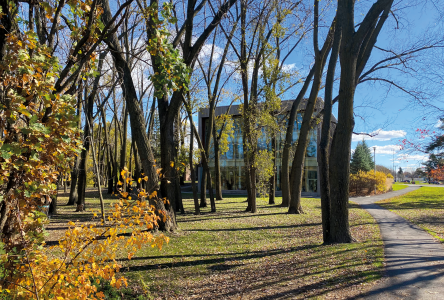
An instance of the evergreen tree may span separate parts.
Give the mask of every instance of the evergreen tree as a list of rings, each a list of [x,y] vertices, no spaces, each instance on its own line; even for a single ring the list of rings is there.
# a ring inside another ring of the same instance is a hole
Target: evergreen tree
[[[358,143],[352,157],[350,165],[350,172],[353,174],[357,173],[359,170],[367,172],[373,169],[374,168],[374,164],[373,159],[370,148],[366,144],[365,140],[361,140],[363,141]]]
[[[399,178],[400,180],[404,178],[404,174],[402,169],[400,166],[398,172]]]

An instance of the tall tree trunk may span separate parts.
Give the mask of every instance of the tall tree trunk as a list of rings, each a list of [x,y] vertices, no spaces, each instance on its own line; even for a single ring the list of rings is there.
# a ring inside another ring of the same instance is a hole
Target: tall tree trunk
[[[69,199],[67,205],[73,205],[77,202],[78,198],[77,187],[78,178],[80,162],[80,158],[81,157],[77,156],[74,163],[71,173],[71,179],[70,190]],[[77,98],[77,116],[79,121],[78,122],[78,128],[81,129],[82,104],[83,102],[82,98],[83,94],[82,92],[83,88],[83,82],[80,83],[79,92]]]
[[[124,113],[122,123],[123,123],[122,130],[122,136],[120,154],[120,163],[119,170],[122,171],[126,166],[127,146],[127,142],[128,122],[128,108],[126,104],[125,106]],[[123,183],[123,189],[125,192],[127,184],[125,180],[120,176]]]
[[[354,126],[353,105],[354,95],[359,76],[366,64],[382,27],[389,13],[394,0],[378,0],[371,7],[356,32],[354,21],[354,1],[350,0],[338,1],[337,17],[339,26],[341,26],[342,40],[339,51],[341,71],[339,91],[338,121],[333,138],[330,157],[330,168],[329,172],[330,182],[331,212],[331,242],[338,243],[348,243],[353,241],[350,231],[349,224],[348,204],[349,198],[349,186],[351,143],[352,134]]]
[[[215,161],[215,176],[216,196],[216,200],[223,200],[222,190],[221,183],[220,162],[219,141],[216,129],[215,122],[213,124],[213,141],[214,145]]]
[[[79,170],[77,192],[78,196],[77,203],[76,212],[81,212],[85,210],[85,192],[87,185],[87,166],[88,156],[90,145],[90,137],[92,129],[89,124],[93,124],[93,120],[92,116],[94,100],[90,95],[87,99],[85,110],[85,120],[90,120],[86,122],[85,121],[83,143],[83,148],[81,152],[80,159]]]
[[[108,185],[108,189],[107,193],[112,195],[114,186],[113,174],[114,156],[112,148],[110,144],[110,140],[106,119],[106,115],[105,110],[103,106],[101,106],[101,112],[102,122],[104,125],[103,130],[104,128],[105,141],[107,156],[107,169]],[[112,124],[112,120],[110,126],[111,129]]]
[[[338,59],[340,43],[341,43],[341,29],[338,25],[335,30],[334,39],[326,79],[324,103],[324,111],[318,155],[319,155],[319,175],[320,185],[321,207],[322,217],[323,239],[325,245],[331,242],[330,234],[331,210],[330,190],[329,173],[329,156],[333,132],[334,128],[331,127],[332,105],[332,96],[334,79],[336,64]]]
[[[291,194],[290,193],[290,181],[289,174],[290,151],[292,146],[293,136],[294,124],[297,118],[297,114],[298,108],[310,84],[314,74],[314,66],[313,66],[305,80],[304,84],[301,90],[296,98],[293,102],[288,121],[287,126],[286,135],[282,155],[281,183],[282,195],[282,202],[280,206],[285,207],[289,207],[290,205]]]
[[[269,182],[269,203],[270,205],[275,204],[276,181],[277,178],[276,173],[277,175],[276,162],[276,156],[277,152],[276,143],[276,133],[274,132],[271,140],[271,144],[273,156],[273,175],[270,177]]]
[[[137,98],[137,94],[131,75],[131,70],[123,56],[123,52],[120,46],[116,32],[106,38],[106,42],[111,51],[112,56],[119,76],[123,82],[122,87],[124,91],[124,95],[130,118],[131,131],[132,137],[136,142],[144,171],[148,178],[148,180],[151,191],[156,190],[158,185],[157,183],[158,179],[152,152],[146,132],[146,127],[143,112]],[[102,16],[106,23],[110,22],[112,18],[108,0],[102,0],[104,12]]]
[[[291,170],[291,182],[292,186],[290,190],[291,194],[290,202],[289,213],[303,213],[301,202],[301,196],[303,171],[307,145],[308,145],[309,135],[311,127],[311,120],[316,104],[317,98],[321,84],[322,74],[327,57],[331,49],[335,25],[335,20],[333,20],[330,30],[321,50],[319,50],[318,41],[318,18],[319,14],[318,9],[318,1],[315,0],[314,11],[314,25],[313,42],[315,54],[314,78],[309,98],[306,105],[302,123],[298,138],[297,146]]]
[[[194,145],[194,132],[191,128],[190,130],[190,142],[189,157],[190,171],[191,179],[191,183],[193,195],[195,211],[195,214],[198,215],[200,214],[200,210],[199,201],[197,193],[197,187],[195,181],[195,171],[193,159]],[[191,123],[190,126],[191,127]]]
[[[81,157],[79,169],[78,196],[77,202],[77,207],[76,211],[83,211],[85,208],[85,194],[87,179],[87,165],[88,155],[91,143],[94,134],[93,119],[93,114],[94,102],[99,86],[100,76],[97,76],[94,81],[91,93],[86,97],[87,88],[85,88],[85,96],[86,100],[85,115],[84,138],[83,149],[81,153]],[[99,59],[98,72],[100,73],[102,69],[103,61],[107,53],[106,51],[100,54]]]
[[[175,123],[175,131],[174,129],[175,137],[175,147],[179,153],[181,151],[180,147],[181,135],[180,133],[181,129],[180,115],[180,111],[179,109],[177,116],[176,114]],[[176,182],[178,182],[179,186],[179,194],[181,195],[176,195],[177,203],[176,207],[176,211],[180,211],[183,215],[185,213],[184,209],[183,204],[180,187],[181,183],[181,177],[178,170],[180,166],[175,166],[176,172]]]

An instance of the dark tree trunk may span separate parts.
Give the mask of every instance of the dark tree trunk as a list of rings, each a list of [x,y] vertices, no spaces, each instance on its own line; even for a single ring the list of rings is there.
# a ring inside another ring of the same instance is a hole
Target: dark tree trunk
[[[195,171],[193,159],[194,141],[194,131],[190,129],[190,140],[189,159],[190,169],[191,179],[191,183],[193,195],[195,211],[196,216],[197,215],[201,214],[200,213],[199,201],[197,193],[197,187],[195,181]],[[191,123],[190,126],[192,125]]]
[[[215,161],[215,180],[216,196],[216,200],[223,200],[222,190],[221,183],[220,162],[219,143],[215,123],[213,123],[213,141],[214,145]]]
[[[126,167],[127,147],[127,142],[128,122],[128,107],[129,106],[125,105],[124,113],[122,123],[123,123],[122,130],[122,136],[120,154],[120,163],[119,170],[122,171]],[[123,184],[123,190],[125,191],[127,185],[126,180],[123,179],[121,175],[119,176]]]
[[[276,177],[277,172],[276,165],[276,156],[277,152],[276,143],[276,133],[273,133],[273,136],[271,140],[271,144],[273,155],[273,175],[270,177],[269,182],[269,203],[270,205],[275,204],[276,181],[277,175]]]
[[[85,119],[90,121],[87,121],[84,127],[84,139],[83,148],[80,157],[79,171],[78,180],[78,185],[77,190],[78,198],[76,203],[77,205],[76,211],[80,212],[85,210],[85,192],[87,184],[87,167],[88,155],[90,147],[90,141],[89,137],[91,133],[90,131],[91,129],[89,125],[92,121],[93,99],[90,97],[88,97],[87,108],[85,111]]]
[[[200,188],[200,207],[207,207],[206,195],[207,183],[207,178],[206,173],[207,175],[207,169],[201,163],[202,167],[202,172],[200,180],[201,181]]]
[[[373,4],[356,32],[354,21],[354,0],[338,1],[337,17],[339,26],[341,26],[342,38],[339,55],[340,55],[341,75],[339,91],[338,121],[333,138],[330,157],[330,168],[329,172],[330,182],[331,212],[331,243],[348,243],[353,241],[350,231],[348,210],[351,143],[352,134],[354,126],[353,103],[355,90],[359,75],[365,67],[374,45],[393,4],[393,0],[379,0]]]
[[[281,183],[282,195],[282,207],[289,207],[290,205],[291,194],[290,193],[290,180],[289,173],[290,152],[292,145],[294,125],[295,121],[296,121],[298,108],[310,84],[314,74],[314,66],[313,66],[305,80],[304,84],[302,88],[292,105],[287,125],[286,135],[282,155]]]
[[[106,38],[106,42],[111,51],[116,68],[122,81],[122,86],[130,118],[131,130],[132,137],[136,142],[141,160],[141,163],[148,180],[149,193],[158,189],[158,178],[155,167],[154,158],[146,132],[145,119],[137,97],[137,93],[131,76],[131,70],[127,62],[124,58],[116,33],[114,33]],[[112,17],[110,8],[107,0],[103,0],[102,4],[103,6],[104,12],[102,16],[105,22],[106,23],[110,22]],[[173,227],[165,229],[169,230],[174,230],[176,226],[174,210],[169,211],[169,216],[172,220]]]
[[[330,191],[329,172],[329,156],[332,137],[334,130],[331,125],[332,107],[332,96],[334,79],[336,64],[338,59],[340,42],[341,42],[341,29],[338,25],[335,30],[334,39],[326,79],[324,103],[324,111],[319,148],[318,154],[319,156],[319,174],[320,186],[321,206],[322,218],[323,238],[324,244],[329,244],[331,241],[330,235],[331,209]]]
[[[80,157],[76,157],[73,168],[71,172],[71,179],[70,190],[69,199],[67,205],[73,205],[77,202],[78,198],[77,187],[79,170],[80,162]]]
[[[180,186],[181,184],[181,177],[179,173],[178,168],[180,166],[175,166],[176,172],[176,181],[179,185],[179,188],[178,195],[176,195],[177,204],[176,207],[176,211],[180,211],[183,215],[185,213],[184,206],[183,208],[183,203]],[[181,152],[180,145],[181,138],[180,129],[181,129],[180,110],[179,110],[177,116],[176,114],[175,123],[174,133],[175,135],[175,147],[179,153],[180,150]]]
[[[77,156],[74,163],[73,168],[71,172],[71,179],[70,190],[69,199],[67,205],[73,205],[77,202],[78,198],[77,187],[78,178],[80,162],[80,158],[81,157]],[[82,92],[83,82],[80,83],[79,92],[77,98],[77,116],[79,119],[78,124],[78,128],[81,129],[82,104],[83,103],[82,98]]]
[[[91,144],[92,138],[94,133],[93,120],[94,122],[93,115],[94,102],[97,92],[99,86],[100,76],[97,76],[94,81],[91,93],[86,97],[87,88],[85,88],[85,96],[86,100],[85,115],[84,138],[83,149],[81,153],[81,158],[79,167],[78,190],[77,209],[75,210],[80,212],[85,210],[85,194],[87,179],[87,165],[88,155]],[[98,72],[100,73],[102,69],[103,61],[107,53],[106,51],[100,54],[99,59]]]
[[[298,138],[298,141],[291,171],[291,187],[290,192],[291,196],[290,201],[289,213],[303,213],[301,202],[302,178],[304,173],[303,171],[310,130],[312,125],[311,119],[314,112],[322,78],[322,74],[327,57],[331,49],[335,25],[335,19],[332,23],[327,37],[321,50],[319,50],[318,41],[318,3],[316,0],[314,11],[314,25],[313,42],[315,54],[314,77],[309,98],[306,105],[302,123]]]

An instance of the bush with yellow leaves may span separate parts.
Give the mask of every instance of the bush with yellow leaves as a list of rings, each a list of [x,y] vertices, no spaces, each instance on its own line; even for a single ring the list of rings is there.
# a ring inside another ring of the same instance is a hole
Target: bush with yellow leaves
[[[370,194],[374,189],[376,185],[377,192],[382,193],[386,192],[386,179],[387,177],[385,173],[377,171],[378,172],[371,171],[365,172],[360,170],[355,174],[350,174],[350,192],[355,195],[359,195]]]
[[[127,258],[131,259],[135,253],[145,245],[161,249],[164,243],[168,242],[168,238],[162,234],[154,236],[151,231],[157,224],[159,217],[155,213],[155,208],[146,201],[142,200],[145,192],[141,191],[138,199],[134,200],[126,193],[121,193],[122,197],[118,202],[114,203],[113,208],[108,215],[106,228],[101,220],[95,225],[78,225],[69,221],[69,228],[57,246],[44,247],[40,239],[34,239],[23,235],[23,239],[27,239],[27,246],[18,253],[1,253],[0,257],[2,264],[0,298],[5,299],[104,299],[104,293],[98,292],[95,284],[102,280],[110,281],[111,286],[118,288],[128,284],[124,276],[115,276],[121,267],[116,260],[116,252],[124,250],[127,254]],[[38,227],[45,222],[43,214],[36,212],[31,212],[23,222],[27,226],[34,226]]]

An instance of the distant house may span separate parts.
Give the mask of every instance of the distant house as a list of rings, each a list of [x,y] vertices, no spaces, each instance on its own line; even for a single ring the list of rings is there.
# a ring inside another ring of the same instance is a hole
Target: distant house
[[[246,186],[244,164],[242,126],[242,117],[239,111],[239,105],[230,106],[217,107],[214,115],[219,116],[226,113],[230,108],[229,114],[233,116],[234,126],[234,136],[229,139],[229,150],[224,154],[220,156],[220,166],[223,190],[245,190]],[[304,168],[303,185],[302,190],[304,193],[317,194],[319,190],[317,152],[320,134],[320,127],[319,124],[310,132],[310,140],[307,148]],[[284,130],[278,134],[276,142],[277,148],[276,167],[277,165],[277,190],[281,191],[282,152],[286,133]],[[198,115],[199,136],[205,144],[205,133],[208,127],[208,123],[209,113],[208,109],[202,109]],[[306,99],[299,104],[297,120],[296,119],[293,134],[293,143],[297,142],[298,136],[302,121],[303,112],[306,105]],[[293,101],[292,99],[287,101],[282,101],[281,108],[281,112],[282,120],[288,117]],[[262,137],[258,142],[259,149],[263,149],[267,148],[271,151],[271,143],[267,141],[267,137]],[[212,145],[210,152],[210,170],[214,181],[214,149]],[[323,107],[323,103],[322,99],[318,98],[315,113],[320,111]],[[203,168],[199,165],[198,172],[199,190]]]

